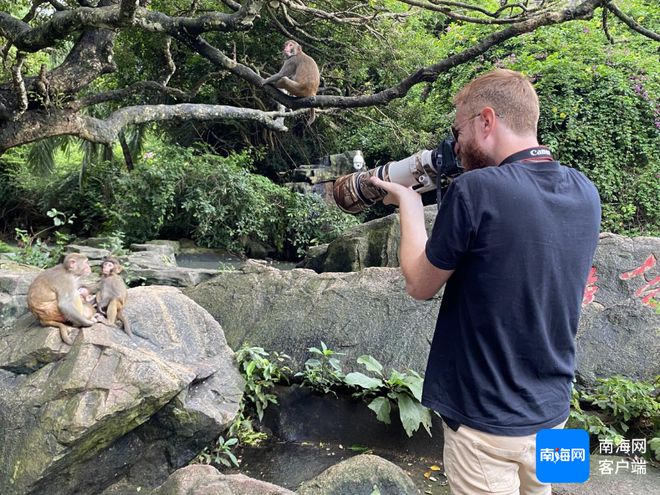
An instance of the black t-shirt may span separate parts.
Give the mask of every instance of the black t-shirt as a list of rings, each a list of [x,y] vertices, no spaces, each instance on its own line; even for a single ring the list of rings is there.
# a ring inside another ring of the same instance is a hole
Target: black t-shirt
[[[575,363],[575,338],[584,289],[598,240],[601,209],[597,189],[584,175],[555,161],[528,162],[519,161],[464,173],[453,181],[442,201],[426,250],[427,258],[438,268],[455,271],[446,284],[425,375],[423,403],[445,417],[475,429],[499,435],[522,436],[555,426],[567,418]]]

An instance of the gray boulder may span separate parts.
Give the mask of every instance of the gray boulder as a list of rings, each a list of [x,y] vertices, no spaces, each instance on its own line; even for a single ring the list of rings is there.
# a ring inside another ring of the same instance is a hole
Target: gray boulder
[[[283,271],[253,263],[247,263],[240,270],[223,272],[207,282],[186,290],[186,294],[208,310],[222,325],[230,345],[235,349],[246,343],[289,354],[293,359],[293,367],[299,371],[309,356],[307,349],[324,341],[331,349],[345,353],[343,362],[347,371],[362,369],[354,361],[362,354],[370,354],[390,369],[424,371],[442,294],[428,301],[414,301],[406,294],[404,282],[399,270],[391,268],[367,268],[357,272],[318,274],[310,270]],[[658,316],[649,295],[659,288],[657,280],[660,271],[655,261],[660,255],[660,238],[629,238],[603,233],[594,261],[596,281],[587,288],[577,339],[577,376],[581,384],[591,386],[597,378],[619,374],[635,380],[650,380],[660,372],[660,342],[657,338]],[[586,295],[593,292],[593,301]]]
[[[357,271],[369,267],[399,267],[399,261],[398,255],[400,236],[400,223],[398,214],[394,214],[347,229],[343,235],[328,244],[311,248],[306,257],[298,266],[302,268],[309,268],[319,273],[324,272],[346,272]],[[427,231],[430,232],[437,213],[437,206],[433,205],[425,207],[425,220]]]
[[[178,287],[191,287],[211,278],[219,271],[217,270],[198,268],[184,268],[178,267],[174,254],[170,246],[163,246],[153,245],[155,249],[133,252],[126,256],[120,257],[120,261],[124,264],[129,275],[133,280],[139,280],[146,285],[166,285]],[[148,243],[142,246],[153,246]]]
[[[14,325],[0,332],[0,492],[4,495],[44,494],[97,494],[115,483],[122,482],[136,493],[137,487],[153,487],[163,482],[171,472],[185,465],[224,430],[237,414],[243,383],[233,361],[233,353],[227,345],[221,328],[209,314],[173,287],[142,287],[130,289],[126,313],[134,332],[133,340],[119,329],[99,324],[74,332],[75,343],[71,348],[62,342],[56,329],[36,326],[28,314]]]
[[[172,474],[165,483],[153,491],[150,495],[296,495],[292,491],[266,482],[250,478],[241,474],[229,475],[224,475],[212,466],[200,465],[192,465],[181,469]]]
[[[134,252],[145,252],[143,251],[151,252],[166,256],[171,259],[173,259],[176,253],[175,245],[167,243],[156,243],[152,242],[142,243],[144,244],[135,243],[130,245],[130,250]]]
[[[27,293],[29,286],[40,272],[38,268],[24,266],[13,263],[3,263],[0,267],[0,326],[11,324],[19,317],[27,311]]]
[[[370,354],[390,369],[404,370],[410,368],[420,371],[424,370],[440,301],[439,297],[423,302],[415,301],[406,294],[403,279],[399,270],[388,268],[369,268],[359,272],[318,274],[310,270],[298,269],[283,271],[255,262],[248,262],[237,270],[221,272],[216,277],[193,288],[185,289],[184,293],[210,312],[223,328],[229,344],[235,350],[246,344],[255,345],[291,355],[293,370],[301,370],[309,356],[308,347],[319,347],[322,340],[329,348],[343,353],[342,362],[346,371],[364,369],[355,362],[360,355]]]
[[[95,266],[101,265],[102,259],[111,254],[108,249],[86,245],[80,244],[70,244],[65,247],[65,253],[79,253],[84,255],[89,259],[90,265]]]
[[[346,495],[379,493],[383,495],[415,495],[419,493],[410,477],[400,468],[394,464],[378,456],[365,454],[352,457],[329,468],[311,481],[302,484],[297,493],[301,495]]]
[[[169,246],[174,254],[178,254],[181,250],[181,244],[179,241],[169,240],[162,240],[158,239],[156,240],[151,240],[146,242],[146,244],[164,246]]]
[[[612,234],[601,234],[593,265],[593,282],[588,285],[583,303],[583,309],[576,341],[577,349],[577,376],[580,383],[590,386],[594,384],[597,377],[620,375],[637,380],[651,380],[660,373],[660,340],[657,335],[660,325],[658,310],[650,296],[660,289],[660,268],[655,260],[660,259],[660,237],[644,237],[630,238]]]

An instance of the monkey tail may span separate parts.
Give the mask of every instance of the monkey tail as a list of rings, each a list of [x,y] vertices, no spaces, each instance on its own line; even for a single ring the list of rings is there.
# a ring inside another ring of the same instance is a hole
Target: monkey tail
[[[309,116],[306,122],[308,126],[312,127],[311,126],[314,121],[315,121],[316,117],[316,113],[314,108],[310,108],[309,115]]]
[[[132,338],[133,336],[132,330],[129,322],[125,317],[123,313],[123,311],[119,311],[117,315],[117,319],[122,322],[123,328],[125,332],[128,336]]]
[[[51,320],[39,322],[44,326],[48,326],[55,327],[59,328],[62,341],[68,345],[73,347],[73,339],[71,339],[69,332],[69,327],[64,324],[60,322]]]

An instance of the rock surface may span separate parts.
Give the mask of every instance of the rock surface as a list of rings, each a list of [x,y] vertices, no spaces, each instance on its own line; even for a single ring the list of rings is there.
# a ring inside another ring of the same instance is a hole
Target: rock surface
[[[38,268],[21,266],[11,263],[3,263],[0,267],[0,326],[11,324],[18,318],[27,311],[27,293],[29,286],[40,272]]]
[[[311,248],[307,256],[298,266],[302,268],[308,268],[318,272],[349,272],[356,271],[369,267],[399,267],[398,255],[400,238],[400,223],[398,214],[394,214],[353,227],[345,231],[343,235],[326,245]],[[426,229],[430,232],[437,212],[437,207],[432,205],[424,208]]]
[[[319,347],[322,340],[330,349],[345,353],[341,358],[346,370],[365,370],[355,362],[360,355],[369,354],[391,369],[404,370],[408,368],[424,371],[440,300],[436,298],[425,302],[417,302],[407,296],[399,270],[387,268],[369,268],[355,273],[331,273],[317,274],[310,270],[298,269],[284,271],[249,261],[239,270],[222,272],[212,279],[184,292],[213,315],[222,325],[229,344],[235,350],[246,343],[285,353],[292,357],[292,369],[299,371],[310,356],[308,348]]]
[[[655,293],[656,301],[660,301],[660,267],[657,262],[660,257],[660,238],[654,237],[629,238],[612,234],[601,234],[593,265],[593,273],[586,291],[577,339],[578,380],[587,385],[592,385],[597,377],[607,377],[618,374],[636,380],[651,380],[660,373],[660,340],[657,335],[660,328],[659,305],[651,298]]]
[[[100,324],[73,333],[75,340],[72,348],[61,342],[57,329],[34,326],[34,319],[29,314],[0,332],[0,492],[4,495],[44,494],[97,494],[118,481],[134,488],[160,485],[170,472],[185,465],[224,430],[237,414],[243,383],[233,361],[233,353],[227,345],[221,328],[209,314],[172,287],[141,287],[130,289],[126,314],[132,325],[135,338],[131,339],[120,330]]]
[[[379,493],[383,495],[413,495],[419,492],[408,475],[400,468],[394,464],[378,456],[365,454],[352,457],[329,468],[311,481],[303,483],[296,493],[300,495],[345,495]]]
[[[645,465],[643,471],[633,472],[630,459],[620,457],[603,455],[591,455],[590,460],[590,477],[586,482],[579,484],[553,484],[553,495],[603,495],[607,494],[618,495],[660,495],[660,470],[650,465]],[[602,468],[607,465],[611,466],[611,471]],[[617,473],[617,465],[621,461],[620,468]]]
[[[390,369],[424,371],[442,295],[425,302],[413,301],[406,293],[403,279],[398,268],[367,268],[357,272],[318,274],[310,270],[283,271],[249,262],[239,270],[221,272],[213,279],[185,292],[213,315],[222,325],[230,345],[235,349],[246,343],[289,354],[293,359],[293,367],[299,371],[310,356],[307,349],[325,342],[329,348],[345,353],[342,360],[346,371],[362,370],[354,361],[362,354],[370,354]],[[582,385],[594,385],[596,378],[619,374],[635,380],[651,380],[660,373],[660,339],[656,338],[660,321],[651,296],[660,290],[660,270],[656,261],[660,256],[660,238],[631,238],[603,233],[595,256],[593,276],[586,290],[577,338],[577,376]]]
[[[263,481],[250,478],[243,475],[224,475],[212,466],[198,465],[192,465],[181,469],[172,474],[165,483],[153,491],[150,495],[295,495],[294,492]]]

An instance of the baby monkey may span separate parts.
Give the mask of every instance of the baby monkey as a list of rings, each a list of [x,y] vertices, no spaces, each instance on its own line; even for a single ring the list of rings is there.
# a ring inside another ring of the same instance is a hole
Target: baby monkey
[[[82,300],[83,309],[82,311],[85,317],[93,321],[97,315],[96,308],[96,296],[92,294],[89,288],[85,286],[78,287],[78,292]]]
[[[130,325],[123,312],[127,297],[127,288],[120,274],[123,270],[117,258],[110,256],[105,258],[101,266],[101,280],[99,290],[96,295],[97,307],[98,311],[105,313],[108,323],[115,326],[117,320],[121,321],[126,334],[131,337],[133,336]]]

